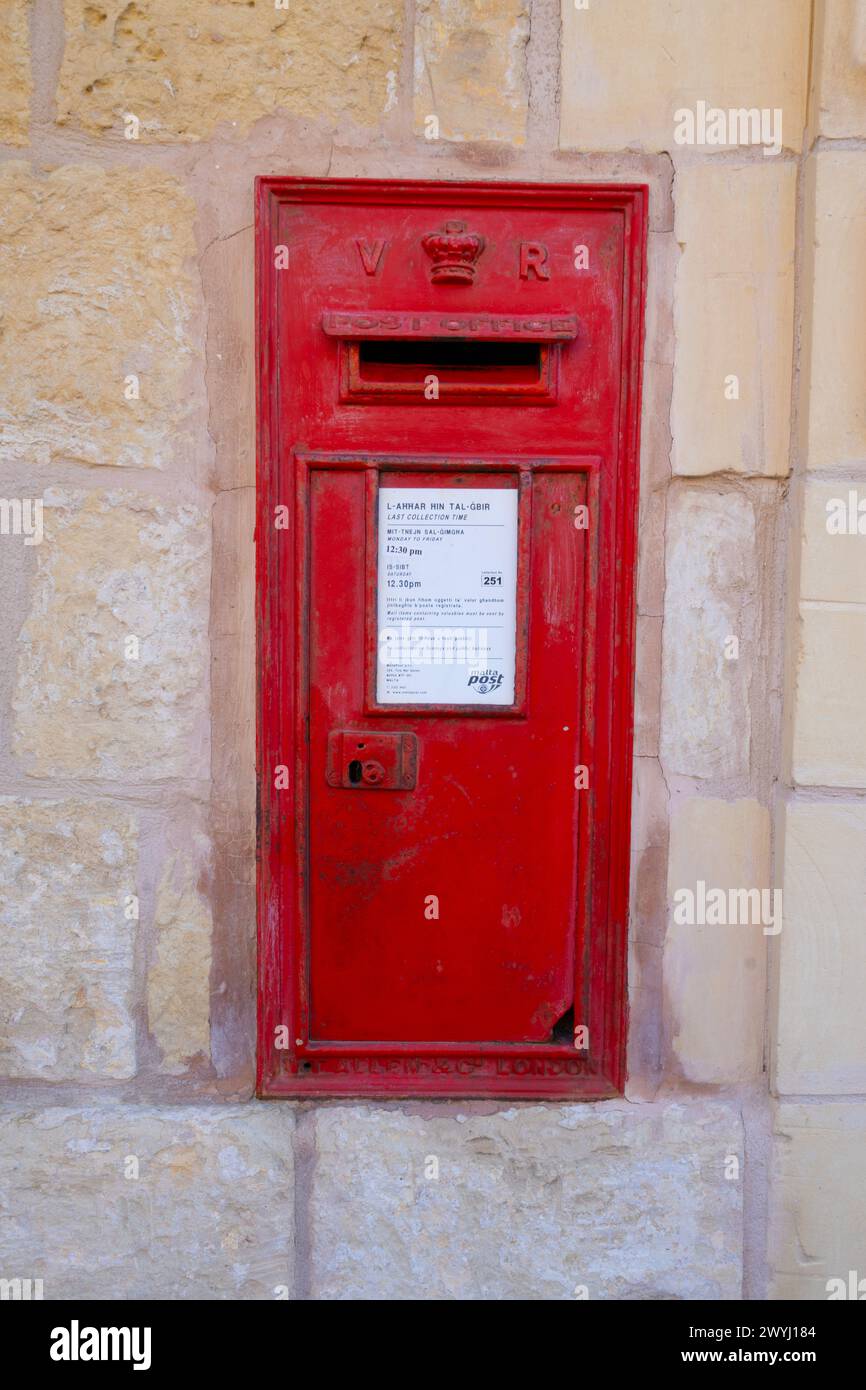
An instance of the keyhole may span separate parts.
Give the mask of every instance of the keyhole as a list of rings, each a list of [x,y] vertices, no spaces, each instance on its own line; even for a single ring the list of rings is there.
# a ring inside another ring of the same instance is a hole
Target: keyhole
[[[348,765],[348,771],[349,781],[354,784],[360,783],[362,776],[362,764],[360,760],[355,759],[350,761]]]

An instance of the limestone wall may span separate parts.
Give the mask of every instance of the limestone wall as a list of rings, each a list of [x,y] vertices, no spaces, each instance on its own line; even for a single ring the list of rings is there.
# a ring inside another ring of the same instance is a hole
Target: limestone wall
[[[866,0],[537,0],[199,0],[5,0],[0,9],[0,498],[43,502],[42,543],[3,522],[0,566],[0,1277],[43,1278],[45,1298],[827,1298],[827,1280],[866,1270],[866,1025],[861,1001],[866,970],[866,534],[857,533],[857,500],[866,514]],[[650,185],[650,241],[642,432],[628,1092],[622,1100],[586,1105],[414,1103],[297,1104],[254,1101],[255,988],[253,178],[255,174],[642,180]],[[723,889],[782,889],[783,916],[771,927],[679,922],[674,904],[700,881]],[[759,139],[699,143],[699,105],[768,113]],[[828,507],[854,493],[854,534],[828,531]]]

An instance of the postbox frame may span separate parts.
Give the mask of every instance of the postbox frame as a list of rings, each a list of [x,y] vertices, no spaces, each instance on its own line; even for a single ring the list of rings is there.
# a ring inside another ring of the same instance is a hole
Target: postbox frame
[[[636,526],[641,372],[648,188],[643,185],[505,183],[261,178],[256,191],[257,404],[258,408],[257,601],[257,881],[259,964],[257,1086],[262,1096],[437,1096],[598,1099],[623,1093],[626,1072],[627,944],[634,663]],[[614,523],[609,535],[591,527],[585,557],[590,604],[589,638],[584,640],[584,748],[600,747],[600,777],[578,803],[578,904],[575,959],[587,995],[581,1006],[595,1042],[585,1059],[564,1043],[323,1043],[311,1041],[305,1028],[308,997],[308,914],[306,659],[306,511],[310,471],[318,467],[365,469],[369,500],[378,471],[446,470],[516,472],[519,476],[560,468],[586,472],[591,515],[597,515],[601,488],[614,490]],[[438,204],[458,196],[462,206],[537,205],[571,211],[598,207],[619,210],[624,218],[624,268],[619,413],[615,471],[601,456],[504,457],[451,454],[440,456],[309,450],[287,435],[280,407],[280,342],[279,297],[274,258],[282,206],[312,203]],[[611,682],[606,716],[601,728],[594,691],[598,679]],[[275,531],[272,517],[280,504],[290,507],[289,529]],[[274,793],[275,766],[288,767],[290,787]],[[289,1046],[274,1043],[281,1028]]]

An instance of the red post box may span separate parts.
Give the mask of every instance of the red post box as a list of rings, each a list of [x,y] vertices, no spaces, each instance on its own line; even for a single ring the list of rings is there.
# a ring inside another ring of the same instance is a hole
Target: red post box
[[[624,1082],[637,459],[646,213],[645,187],[267,179],[258,182],[259,490],[257,545],[259,612],[260,981],[259,1086],[263,1095],[609,1096]]]

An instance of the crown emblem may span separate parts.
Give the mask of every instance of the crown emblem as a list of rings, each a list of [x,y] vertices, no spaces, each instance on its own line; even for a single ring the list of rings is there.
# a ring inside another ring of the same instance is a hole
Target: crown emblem
[[[473,282],[476,269],[475,263],[484,249],[485,241],[481,235],[467,231],[465,221],[447,221],[443,230],[429,233],[422,238],[423,249],[433,262],[430,272],[432,283],[448,282],[468,284]]]

